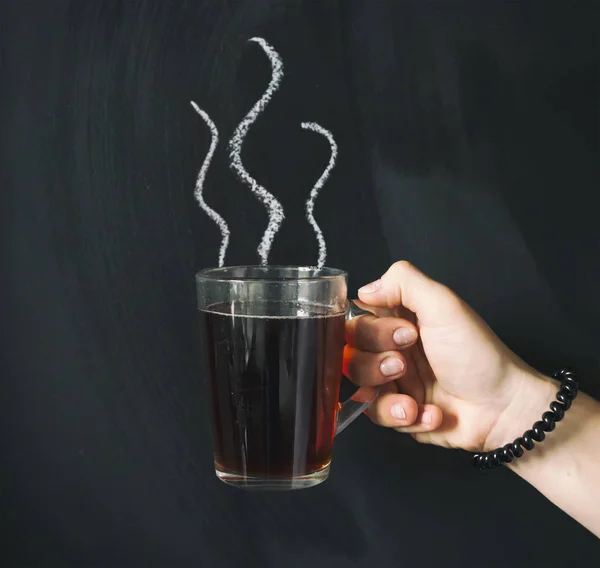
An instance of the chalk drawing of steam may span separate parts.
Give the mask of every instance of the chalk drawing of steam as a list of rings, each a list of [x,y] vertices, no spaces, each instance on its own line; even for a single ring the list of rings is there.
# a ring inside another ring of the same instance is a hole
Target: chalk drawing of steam
[[[241,158],[241,151],[246,136],[250,128],[264,110],[279,87],[283,78],[283,63],[281,57],[263,38],[256,37],[249,40],[258,44],[263,50],[270,61],[272,73],[270,81],[264,93],[238,125],[228,143],[230,166],[237,176],[252,192],[268,211],[268,224],[257,250],[262,264],[266,266],[273,241],[285,217],[281,202],[246,171]],[[211,144],[198,175],[195,188],[195,196],[200,206],[219,227],[222,236],[218,260],[219,266],[223,266],[231,232],[225,220],[205,202],[203,194],[204,182],[219,140],[218,130],[208,114],[191,101],[193,107],[207,125],[211,133]],[[321,135],[328,140],[331,150],[329,163],[313,187],[306,203],[306,214],[317,238],[319,250],[317,267],[322,268],[326,260],[326,244],[323,234],[314,217],[314,205],[317,197],[335,165],[338,153],[337,145],[330,131],[313,122],[302,122],[301,127]]]

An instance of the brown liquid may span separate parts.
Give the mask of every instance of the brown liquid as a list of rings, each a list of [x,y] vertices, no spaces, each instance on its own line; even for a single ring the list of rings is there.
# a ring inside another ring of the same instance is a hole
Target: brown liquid
[[[325,316],[315,313],[306,317],[296,317],[296,306],[274,303],[247,306],[236,304],[235,315],[220,313],[226,310],[227,306],[214,306],[208,311],[199,312],[207,355],[212,395],[213,432],[216,468],[229,473],[255,477],[293,477],[313,473],[325,467],[330,461],[335,427],[342,365],[345,315]],[[259,314],[250,316],[243,313]]]

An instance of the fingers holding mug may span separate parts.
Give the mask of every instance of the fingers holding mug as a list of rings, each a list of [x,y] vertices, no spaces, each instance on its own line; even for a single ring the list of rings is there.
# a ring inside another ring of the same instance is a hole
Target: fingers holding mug
[[[398,393],[395,382],[383,386],[378,397],[366,411],[367,416],[377,425],[394,429],[402,433],[421,433],[435,431],[442,423],[442,413],[440,408],[431,404],[424,404],[420,405],[409,395]]]
[[[344,375],[351,379],[353,383],[359,386],[375,386],[382,385],[400,377],[404,374],[406,367],[406,360],[404,356],[397,351],[386,351],[379,353],[374,353],[346,345],[344,349],[343,371]]]
[[[348,344],[356,348],[375,353],[384,351],[404,349],[415,344],[418,338],[418,332],[416,326],[406,319],[394,317],[378,317],[374,315],[363,315],[346,322],[346,340]]]
[[[414,399],[408,395],[402,394],[398,394],[395,381],[382,386],[378,398],[365,412],[372,422],[378,425],[386,427],[407,427],[412,425],[417,419],[419,411],[418,405]]]

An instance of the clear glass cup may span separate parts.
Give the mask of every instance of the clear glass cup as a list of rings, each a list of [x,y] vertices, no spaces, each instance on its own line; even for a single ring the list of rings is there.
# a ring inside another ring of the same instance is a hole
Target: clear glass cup
[[[196,276],[197,294],[202,341],[212,402],[212,430],[216,476],[225,483],[243,488],[288,490],[311,487],[328,479],[334,437],[362,413],[377,396],[377,389],[361,389],[350,399],[342,404],[338,401],[342,370],[345,322],[366,312],[347,299],[347,272],[338,269],[291,266],[238,266],[202,270]]]

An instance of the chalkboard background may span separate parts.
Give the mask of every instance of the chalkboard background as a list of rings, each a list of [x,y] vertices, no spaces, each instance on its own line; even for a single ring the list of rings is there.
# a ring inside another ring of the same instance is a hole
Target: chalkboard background
[[[217,482],[212,468],[202,361],[199,354],[193,273],[216,263],[220,232],[194,202],[193,186],[211,137],[189,102],[193,100],[210,113],[225,141],[270,80],[269,60],[248,38],[261,35],[280,52],[287,71],[281,88],[246,140],[243,157],[248,169],[283,202],[287,217],[272,249],[270,262],[315,263],[318,245],[303,213],[304,200],[329,159],[327,140],[300,128],[301,121],[316,121],[333,132],[341,150],[338,164],[317,202],[315,214],[328,242],[328,264],[350,270],[352,289],[379,276],[393,260],[407,259],[463,294],[519,355],[545,372],[568,363],[580,369],[587,391],[600,397],[599,106],[599,56],[593,2],[277,1],[273,0],[119,1],[3,0],[1,9],[2,253],[1,564],[6,567],[207,566],[321,567],[474,566],[555,567],[599,553],[598,541],[509,471],[472,472],[466,454],[424,446],[362,420],[338,439],[329,483],[308,491],[281,495],[240,493]],[[206,200],[229,221],[233,233],[226,263],[253,263],[267,217],[263,208],[229,170],[223,143],[206,180]]]

